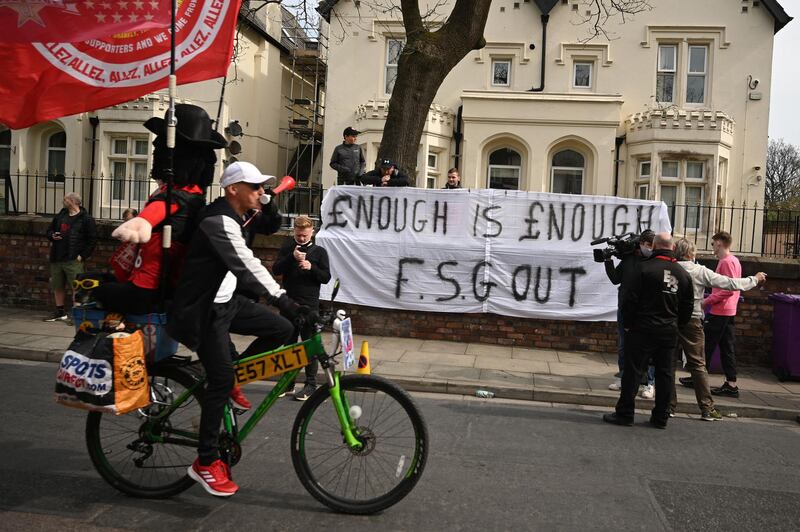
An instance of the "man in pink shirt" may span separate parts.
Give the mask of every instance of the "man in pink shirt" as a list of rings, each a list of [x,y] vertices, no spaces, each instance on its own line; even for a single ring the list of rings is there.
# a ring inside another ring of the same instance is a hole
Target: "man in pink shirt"
[[[702,301],[702,308],[709,310],[704,326],[706,367],[710,367],[711,359],[716,348],[719,344],[722,365],[726,380],[721,387],[711,388],[711,394],[716,395],[734,397],[739,397],[735,359],[735,318],[740,292],[713,288],[710,296]],[[722,231],[712,236],[712,248],[719,261],[715,273],[732,278],[742,278],[742,271],[740,262],[730,251],[732,237],[728,232]]]

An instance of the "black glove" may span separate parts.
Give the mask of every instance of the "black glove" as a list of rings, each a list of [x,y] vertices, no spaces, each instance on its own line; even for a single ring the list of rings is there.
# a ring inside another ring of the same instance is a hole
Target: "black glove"
[[[284,294],[277,301],[276,305],[284,316],[291,321],[294,322],[301,318],[304,320],[310,315],[310,308],[304,305],[300,305],[285,294]]]

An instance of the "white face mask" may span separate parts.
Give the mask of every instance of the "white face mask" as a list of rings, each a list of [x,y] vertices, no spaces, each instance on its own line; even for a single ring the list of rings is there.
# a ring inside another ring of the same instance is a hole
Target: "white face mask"
[[[652,254],[652,249],[644,245],[640,245],[640,250],[643,257],[647,258],[651,256]]]

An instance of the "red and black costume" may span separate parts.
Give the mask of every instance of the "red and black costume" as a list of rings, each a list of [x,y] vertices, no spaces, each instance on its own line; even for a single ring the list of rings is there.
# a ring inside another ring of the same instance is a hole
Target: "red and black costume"
[[[172,177],[167,179],[170,169],[166,139],[166,118],[151,118],[143,125],[157,136],[154,143],[152,176],[162,182],[171,181],[173,185],[169,216],[166,211],[167,187],[163,184],[150,196],[145,207],[137,217],[146,221],[152,228],[151,238],[146,242],[139,244],[132,269],[128,272],[114,268],[120,282],[98,286],[95,296],[105,309],[124,313],[143,314],[156,310],[161,297],[169,297],[181,272],[187,246],[197,225],[197,217],[205,202],[205,191],[213,180],[214,166],[217,160],[214,150],[226,147],[227,142],[222,135],[212,129],[212,121],[204,109],[193,105],[181,104],[175,106],[176,123],[176,145],[173,152]],[[168,284],[161,293],[162,268],[164,264],[163,227],[167,219],[172,227],[172,241],[168,258],[169,270]]]

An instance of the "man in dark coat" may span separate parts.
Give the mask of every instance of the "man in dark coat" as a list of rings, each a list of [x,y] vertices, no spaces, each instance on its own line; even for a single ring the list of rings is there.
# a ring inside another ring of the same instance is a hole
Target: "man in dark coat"
[[[335,147],[330,162],[330,167],[337,171],[337,185],[356,185],[360,184],[360,176],[365,172],[365,159],[361,148],[356,142],[360,132],[351,127],[347,127],[343,132],[343,143]]]
[[[691,278],[684,268],[678,264],[673,255],[673,245],[670,233],[657,233],[654,240],[654,249],[651,257],[639,263],[639,270],[626,285],[622,298],[622,316],[625,333],[625,359],[620,396],[614,413],[604,415],[603,420],[609,423],[628,426],[633,424],[636,396],[642,374],[651,358],[655,367],[655,404],[649,422],[656,428],[666,428],[669,417],[669,404],[673,386],[672,357],[678,341],[678,328],[688,323],[692,314],[694,298]]]
[[[385,158],[379,162],[378,168],[366,173],[360,178],[363,185],[384,186],[410,186],[410,178],[398,168],[396,164],[391,159]]]
[[[44,321],[67,321],[68,317],[65,310],[65,285],[71,287],[76,275],[84,272],[84,262],[93,253],[96,243],[96,225],[94,220],[81,205],[82,201],[79,195],[75,193],[67,193],[63,201],[64,208],[53,218],[46,234],[51,243],[50,258],[50,281],[54,292],[55,312]]]
[[[283,287],[289,297],[301,305],[307,306],[313,312],[319,312],[319,297],[321,285],[328,283],[331,278],[328,256],[326,250],[311,241],[314,233],[312,220],[306,216],[298,216],[294,223],[294,235],[288,239],[279,251],[273,267],[274,274],[283,276]],[[304,388],[295,394],[295,400],[306,401],[317,387],[316,376],[319,364],[315,358],[305,369],[306,379]],[[316,333],[314,323],[307,324],[295,332],[294,339],[299,335],[304,341]],[[293,391],[293,385],[288,390]]]

